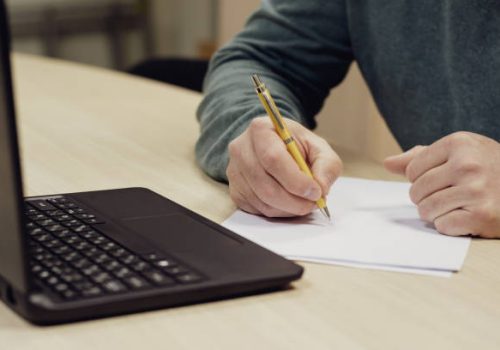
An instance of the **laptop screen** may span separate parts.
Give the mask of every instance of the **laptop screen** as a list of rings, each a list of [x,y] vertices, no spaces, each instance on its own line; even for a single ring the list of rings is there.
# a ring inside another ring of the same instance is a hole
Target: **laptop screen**
[[[10,71],[8,26],[7,17],[4,1],[0,0],[0,62],[1,66],[0,77],[0,275],[17,290],[24,292],[28,289],[23,251],[24,241],[21,228],[21,213],[22,203],[21,176],[20,171],[14,110]]]

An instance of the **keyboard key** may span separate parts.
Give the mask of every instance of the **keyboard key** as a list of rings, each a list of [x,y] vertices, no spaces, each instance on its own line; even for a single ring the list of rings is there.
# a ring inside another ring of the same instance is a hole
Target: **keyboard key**
[[[142,278],[136,275],[134,275],[124,279],[124,281],[127,285],[133,289],[141,289],[150,286],[150,284]]]
[[[82,225],[82,222],[76,219],[71,219],[73,220],[65,221],[63,224],[67,227],[74,227]]]
[[[74,267],[80,270],[81,270],[90,266],[92,263],[89,259],[85,258],[83,258],[71,262]]]
[[[155,253],[150,253],[142,255],[140,256],[146,260],[151,261],[156,261],[168,258],[162,253],[154,252]]]
[[[163,269],[163,271],[170,275],[174,276],[189,273],[187,272],[191,272],[189,270],[183,267],[179,266],[174,266],[170,267]]]
[[[57,255],[62,255],[67,254],[73,251],[68,247],[70,246],[62,245],[62,246],[52,249],[52,252]]]
[[[91,219],[83,219],[84,222],[88,224],[94,225],[95,224],[102,224],[106,222],[102,220],[97,218],[93,218]]]
[[[38,277],[42,279],[48,279],[51,275],[49,271],[47,270],[43,270],[38,273]]]
[[[145,262],[146,261],[138,261],[131,265],[132,269],[138,272],[141,272],[146,271],[152,268],[150,264]]]
[[[92,247],[92,245],[87,242],[83,241],[78,243],[74,245],[73,244],[74,249],[81,251],[91,249]]]
[[[114,293],[122,292],[127,290],[127,287],[123,284],[120,282],[116,280],[110,280],[102,285],[102,286],[104,290],[109,292]]]
[[[64,229],[60,231],[56,231],[52,233],[55,236],[61,239],[64,238],[76,235],[73,232],[68,229]]]
[[[91,227],[87,225],[83,224],[81,224],[79,225],[73,226],[71,227],[74,232],[78,233],[82,233],[86,231],[91,229]],[[63,222],[64,225],[67,222]],[[69,220],[68,222],[70,222]]]
[[[92,214],[84,213],[80,213],[82,214],[77,214],[75,215],[77,218],[82,220],[87,219],[92,219],[96,218],[96,216]]]
[[[125,267],[121,267],[113,271],[114,275],[122,279],[127,277],[133,274],[133,273],[129,268]]]
[[[80,208],[75,208],[71,209],[67,209],[66,212],[67,213],[71,215],[75,215],[77,214],[84,213],[84,209]]]
[[[64,291],[59,293],[64,299],[73,299],[77,297],[77,293],[74,291],[70,289],[68,289]]]
[[[113,250],[109,252],[110,254],[116,258],[120,258],[123,257],[129,253],[125,250],[126,249],[120,248]]]
[[[26,222],[25,225],[26,229],[31,229],[37,227],[35,223],[30,221]]]
[[[63,211],[58,209],[54,210],[50,210],[45,212],[44,213],[52,217],[57,217],[62,215],[66,215],[67,214]]]
[[[68,203],[60,203],[56,204],[58,208],[65,210],[68,209],[79,209],[77,205],[76,204],[71,202],[66,202]]]
[[[53,288],[56,292],[61,293],[66,291],[70,288],[69,287],[66,283],[63,283],[61,282],[53,286]]]
[[[83,257],[82,255],[75,251],[71,251],[71,252],[62,256],[62,259],[66,261],[67,262],[71,262],[69,263],[82,259]]]
[[[94,262],[98,263],[99,264],[105,264],[111,261],[112,260],[110,256],[105,253],[102,253],[93,257]]]
[[[176,280],[182,283],[194,283],[199,281],[202,280],[202,277],[196,273],[190,272],[191,273],[175,276]]]
[[[101,236],[100,234],[93,230],[88,230],[84,232],[82,232],[81,236],[89,240],[96,239],[96,238]]]
[[[66,273],[62,275],[61,274],[61,279],[68,283],[73,283],[78,282],[83,280],[83,275],[75,271],[74,271],[70,273]]]
[[[115,249],[118,248],[118,245],[115,243],[111,241],[109,241],[105,243],[100,245],[100,248],[104,250],[105,251],[110,251]]]
[[[69,200],[66,198],[62,197],[59,197],[55,198],[51,198],[47,200],[49,202],[56,205],[57,204],[67,203]]]
[[[38,214],[30,215],[28,216],[30,220],[36,221],[48,219],[48,217],[47,216],[43,214],[37,213]]]
[[[54,219],[60,222],[68,221],[73,219],[74,218],[70,215],[66,214],[62,214],[62,215],[53,216]]]
[[[99,287],[95,286],[94,287],[87,289],[86,288],[83,292],[82,290],[82,295],[86,297],[95,297],[99,296],[103,294],[102,290]]]
[[[177,264],[174,260],[167,258],[165,258],[154,262],[154,265],[161,268],[166,268],[170,267],[177,266]]]
[[[111,260],[113,261],[110,261],[104,265],[104,268],[109,271],[113,271],[123,267],[125,266],[123,265],[117,261],[115,260]]]
[[[82,273],[88,276],[91,276],[99,273],[102,272],[102,269],[96,265],[90,265],[82,270]]]
[[[28,229],[27,233],[31,236],[35,236],[41,234],[45,232],[43,229],[38,227],[33,227],[35,228]]]
[[[57,224],[54,220],[50,219],[47,219],[43,220],[37,221],[37,224],[44,227],[47,226],[49,226]]]
[[[52,240],[43,243],[46,248],[53,249],[62,246],[63,244],[62,242],[58,240],[53,238]]]
[[[174,280],[166,276],[157,270],[152,270],[145,272],[144,275],[146,278],[152,282],[157,285],[161,285],[162,286],[175,284]]]
[[[101,272],[92,276],[92,280],[97,283],[102,284],[107,282],[112,279],[111,275],[109,273],[105,272]]]
[[[130,265],[139,261],[139,260],[136,256],[129,253],[121,257],[120,256],[120,260],[125,264],[128,265]]]
[[[58,283],[59,281],[59,279],[58,278],[54,276],[50,276],[47,280],[46,278],[46,283],[52,286]]]
[[[58,231],[66,230],[65,229],[65,227],[64,227],[59,224],[55,224],[53,225],[49,225],[45,227],[46,230],[52,233]]]
[[[25,215],[30,216],[30,215],[34,215],[39,213],[39,211],[33,208],[29,208],[29,207],[25,209]]]
[[[32,201],[28,201],[28,203],[37,209],[44,211],[57,209],[55,207],[46,201],[44,200],[34,200]]]

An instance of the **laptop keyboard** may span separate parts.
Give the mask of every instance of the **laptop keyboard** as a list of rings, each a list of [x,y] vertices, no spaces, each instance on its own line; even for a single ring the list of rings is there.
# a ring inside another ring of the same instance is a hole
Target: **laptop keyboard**
[[[44,200],[34,200],[26,201],[27,231],[29,238],[30,267],[33,275],[38,282],[48,287],[63,299],[87,298],[139,290],[200,282],[203,278],[200,274],[179,261],[161,253],[153,253],[145,255],[136,254],[100,232],[98,227],[105,222],[97,216],[81,208],[75,202],[63,197]]]

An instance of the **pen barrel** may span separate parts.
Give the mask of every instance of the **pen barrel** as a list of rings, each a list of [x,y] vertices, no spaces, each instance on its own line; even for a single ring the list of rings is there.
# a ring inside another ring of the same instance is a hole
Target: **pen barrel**
[[[264,84],[262,84],[257,76],[253,76],[254,83],[256,86],[256,91],[259,98],[281,139],[284,141],[289,152],[301,170],[308,176],[314,180],[314,177],[309,167],[301,153],[292,135],[288,130],[282,116],[273,99],[270,93],[267,89]],[[327,209],[326,200],[322,197],[315,202],[320,209]],[[329,218],[328,210],[326,210],[327,214],[326,214]]]

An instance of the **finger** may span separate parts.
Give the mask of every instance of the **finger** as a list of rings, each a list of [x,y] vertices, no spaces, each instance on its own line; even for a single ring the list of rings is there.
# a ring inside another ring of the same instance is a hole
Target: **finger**
[[[451,170],[448,162],[435,168],[431,169],[419,177],[415,181],[412,185],[410,189],[410,197],[413,203],[418,204],[423,200],[434,193],[441,190],[453,185],[452,177],[450,176]]]
[[[438,232],[446,235],[453,236],[460,236],[467,235],[471,234],[476,235],[473,225],[472,215],[469,211],[462,209],[457,209],[443,215],[439,217],[434,220],[434,224]]]
[[[415,156],[407,165],[405,174],[409,181],[412,182],[416,181],[419,177],[431,169],[439,166],[445,163],[448,159],[449,153],[448,142],[444,139],[440,139],[431,145],[427,147],[417,154]]]
[[[422,152],[425,147],[418,145],[405,152],[398,155],[387,157],[384,161],[384,165],[387,170],[394,173],[401,175],[405,175],[406,169],[409,163],[418,153]]]
[[[257,120],[252,123],[251,135],[254,151],[261,167],[271,176],[289,193],[299,197],[305,198],[311,201],[315,201],[320,198],[322,192],[320,186],[312,179],[300,170],[294,159],[288,152],[284,143],[271,126],[268,126],[266,121]]]
[[[259,162],[255,154],[251,145],[248,147],[243,147],[240,157],[230,160],[233,162],[253,194],[259,199],[259,202],[253,201],[249,201],[253,206],[267,216],[284,216],[282,212],[299,216],[308,214],[313,210],[315,202],[294,195],[288,192],[271,176],[264,169]],[[262,202],[266,205],[276,210],[271,210],[266,207],[264,207],[259,203]],[[250,191],[247,190],[245,194],[251,196]],[[277,210],[279,215],[272,214]],[[240,182],[241,186],[245,185]]]
[[[420,217],[428,222],[432,222],[437,218],[447,213],[461,208],[469,204],[471,198],[468,189],[453,186],[434,193],[423,200],[418,205],[418,209]]]
[[[234,177],[232,183],[230,183],[230,191],[231,197],[240,208],[245,211],[254,214],[258,214],[270,217],[290,217],[296,215],[273,207],[260,200],[241,174],[236,177]]]
[[[315,179],[319,184],[322,190],[322,194],[325,196],[328,194],[331,187],[335,181],[340,175],[342,171],[342,162],[338,155],[333,150],[327,142],[323,139],[314,135],[314,137],[306,138],[305,140],[308,160],[311,165],[311,170]]]

